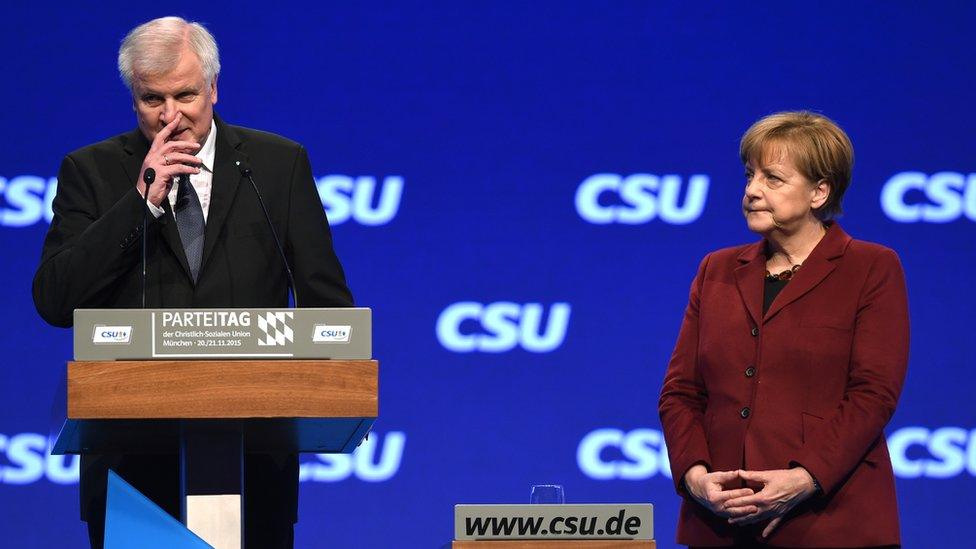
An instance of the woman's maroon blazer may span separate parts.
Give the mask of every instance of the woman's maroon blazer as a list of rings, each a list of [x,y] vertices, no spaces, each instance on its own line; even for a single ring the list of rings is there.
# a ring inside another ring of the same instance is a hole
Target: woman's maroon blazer
[[[895,410],[907,368],[909,333],[906,287],[899,259],[890,248],[852,239],[835,223],[763,315],[764,241],[712,252],[703,260],[691,288],[689,302],[660,394],[659,409],[676,487],[683,498],[677,533],[678,543],[694,545],[729,545],[743,536],[758,535],[763,526],[732,527],[693,501],[684,490],[683,477],[692,464],[703,463],[711,470],[769,470],[803,466],[816,478],[824,491],[795,508],[767,540],[771,545],[797,547],[858,547],[900,543],[894,479],[883,430]]]

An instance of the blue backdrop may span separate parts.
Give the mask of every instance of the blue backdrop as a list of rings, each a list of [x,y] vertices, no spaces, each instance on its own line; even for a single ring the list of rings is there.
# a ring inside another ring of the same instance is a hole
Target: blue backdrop
[[[656,412],[657,396],[696,266],[707,251],[753,240],[738,211],[744,182],[737,156],[738,137],[755,119],[777,110],[808,108],[836,119],[854,139],[857,161],[841,224],[855,237],[884,243],[900,253],[909,284],[913,339],[909,372],[899,408],[888,428],[906,547],[964,546],[976,482],[976,410],[972,397],[976,191],[973,8],[968,2],[913,6],[848,1],[836,4],[586,2],[369,4],[228,4],[176,10],[176,14],[208,24],[223,52],[217,110],[228,122],[280,133],[306,145],[356,302],[374,309],[376,356],[381,362],[381,414],[374,437],[354,456],[304,456],[298,547],[436,547],[451,540],[454,503],[526,502],[533,483],[564,483],[569,502],[653,502],[661,547],[672,545],[677,509]],[[0,545],[11,547],[79,547],[86,537],[77,512],[77,459],[46,456],[49,408],[71,350],[69,331],[50,328],[34,313],[29,288],[49,219],[57,166],[68,151],[135,127],[130,99],[115,70],[120,39],[133,26],[168,12],[132,4],[67,7],[24,3],[6,7],[0,26],[6,84],[0,88],[0,256],[2,379],[0,391]]]

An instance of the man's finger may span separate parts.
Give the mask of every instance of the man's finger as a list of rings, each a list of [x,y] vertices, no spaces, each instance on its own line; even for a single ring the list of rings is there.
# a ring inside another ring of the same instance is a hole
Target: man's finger
[[[193,141],[173,140],[175,141],[169,141],[161,145],[158,150],[162,153],[167,153],[173,151],[189,151],[194,152],[202,147],[201,145]]]
[[[768,538],[776,528],[781,521],[783,517],[775,517],[766,527],[762,533],[762,538]]]
[[[194,166],[202,165],[202,160],[198,157],[187,153],[171,152],[164,155],[166,160],[170,165],[183,164],[196,165]]]
[[[164,128],[155,136],[154,142],[165,142],[173,131],[174,131],[182,117],[182,112],[177,112],[172,121],[164,126]]]
[[[194,175],[201,172],[200,168],[183,164],[176,164],[168,167],[169,169],[165,172],[165,176],[172,179],[173,177],[181,174]]]

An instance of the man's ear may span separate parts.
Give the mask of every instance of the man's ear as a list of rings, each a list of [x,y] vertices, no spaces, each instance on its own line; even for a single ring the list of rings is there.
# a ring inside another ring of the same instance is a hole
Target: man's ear
[[[218,99],[217,86],[217,81],[218,75],[214,75],[211,84],[210,88],[211,102],[212,104],[216,104]]]

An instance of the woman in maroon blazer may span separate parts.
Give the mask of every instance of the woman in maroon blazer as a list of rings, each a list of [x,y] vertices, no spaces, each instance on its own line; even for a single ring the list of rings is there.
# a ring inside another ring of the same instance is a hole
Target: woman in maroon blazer
[[[661,392],[659,409],[677,490],[683,498],[677,533],[678,543],[697,546],[869,547],[896,546],[900,543],[894,480],[883,429],[894,412],[906,372],[909,332],[906,290],[898,255],[882,246],[850,238],[833,219],[841,210],[841,200],[852,175],[853,151],[847,135],[828,118],[808,112],[783,112],[754,123],[741,140],[740,155],[747,173],[742,207],[749,229],[764,237],[759,242],[712,252],[703,259],[691,288],[689,302]]]

